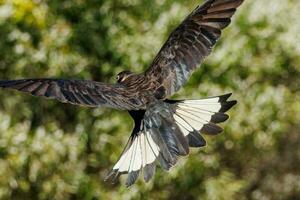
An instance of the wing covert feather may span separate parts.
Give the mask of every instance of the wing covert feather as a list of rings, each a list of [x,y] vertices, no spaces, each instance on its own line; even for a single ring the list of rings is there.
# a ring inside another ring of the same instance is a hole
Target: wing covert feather
[[[94,107],[102,106],[125,110],[136,110],[144,103],[138,98],[137,91],[132,91],[125,87],[119,84],[112,85],[93,81],[83,80],[74,80],[52,79],[23,79],[21,80],[4,80],[0,81],[0,87],[5,88],[9,88],[17,90],[22,92],[29,93],[34,96],[41,96],[57,100],[61,102],[73,104],[78,105]]]
[[[187,81],[193,71],[209,55],[217,41],[221,35],[221,31],[230,24],[231,18],[234,14],[237,7],[243,3],[243,0],[208,0],[203,5],[199,6],[170,34],[168,39],[161,49],[151,65],[145,73],[145,75],[150,80],[156,80],[156,83],[153,89],[156,90],[162,86],[165,88],[166,96],[168,96],[179,90]]]

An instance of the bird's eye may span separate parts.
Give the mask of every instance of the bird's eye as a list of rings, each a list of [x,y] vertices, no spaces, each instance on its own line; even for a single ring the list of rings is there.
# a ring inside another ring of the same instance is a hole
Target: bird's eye
[[[118,74],[116,78],[118,81],[120,77]]]

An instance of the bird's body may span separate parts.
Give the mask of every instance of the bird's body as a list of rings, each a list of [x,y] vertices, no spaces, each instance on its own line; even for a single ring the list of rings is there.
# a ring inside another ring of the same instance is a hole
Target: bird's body
[[[221,30],[228,26],[231,18],[243,0],[208,0],[202,5],[197,7],[172,33],[153,61],[149,68],[144,73],[133,73],[129,71],[124,71],[118,74],[116,84],[109,84],[86,80],[74,80],[52,79],[47,78],[0,81],[0,88],[11,88],[37,96],[42,96],[77,105],[93,107],[104,106],[128,111],[134,120],[135,126],[128,142],[120,158],[113,168],[107,179],[114,181],[122,174],[128,174],[126,185],[130,186],[135,182],[140,171],[143,171],[145,181],[149,181],[154,174],[156,165],[156,161],[160,163],[161,167],[167,170],[176,163],[179,156],[186,156],[189,152],[189,147],[201,147],[206,145],[205,139],[198,133],[213,135],[222,132],[222,128],[215,124],[228,120],[227,112],[237,101],[227,101],[231,94],[224,95],[198,100],[168,100],[170,96],[179,90],[188,80],[191,74],[210,52],[221,35]]]

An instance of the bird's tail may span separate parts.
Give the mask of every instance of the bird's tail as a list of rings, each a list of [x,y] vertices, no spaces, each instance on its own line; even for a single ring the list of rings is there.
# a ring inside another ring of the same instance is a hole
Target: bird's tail
[[[220,96],[213,97],[205,99],[197,100],[188,100],[172,101],[168,101],[171,105],[174,120],[177,125],[181,131],[188,140],[190,147],[198,147],[205,146],[206,143],[202,136],[198,133],[200,133],[211,135],[215,135],[220,133],[224,130],[216,124],[226,121],[230,117],[225,113],[238,102],[234,100],[228,102],[228,99],[231,95],[231,93]]]
[[[189,147],[201,147],[206,145],[206,141],[199,133],[203,133],[211,135],[215,135],[222,132],[222,128],[215,124],[226,121],[229,115],[223,114],[236,104],[236,101],[227,101],[231,94],[224,95],[200,100],[186,100],[174,101],[168,100],[164,102],[155,104],[151,106],[145,111],[133,111],[130,113],[135,122],[135,126],[131,136],[120,158],[106,178],[115,181],[122,174],[128,174],[126,185],[129,186],[135,182],[141,170],[143,170],[145,181],[149,181],[155,172],[156,160],[160,163],[161,167],[167,170],[171,167],[176,164],[179,156],[186,156],[189,152]]]

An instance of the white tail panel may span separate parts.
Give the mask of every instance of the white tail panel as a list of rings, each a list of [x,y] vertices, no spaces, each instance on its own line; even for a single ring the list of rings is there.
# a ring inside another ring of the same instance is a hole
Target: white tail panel
[[[137,171],[144,167],[148,164],[150,164],[154,162],[159,154],[159,149],[155,142],[153,140],[149,133],[140,132],[140,134],[133,138],[133,140],[131,144],[128,149],[122,154],[118,162],[117,162],[113,168],[114,170],[118,170],[120,172],[128,172]]]
[[[234,105],[236,104],[236,101],[227,101],[231,94],[221,96],[198,100],[189,100],[179,101],[172,105],[174,110],[173,116],[176,123],[180,129],[182,133],[186,136],[193,132],[202,132],[210,134],[218,134],[222,129],[214,123],[219,123],[224,121],[228,119],[228,115],[223,113],[228,110]]]

